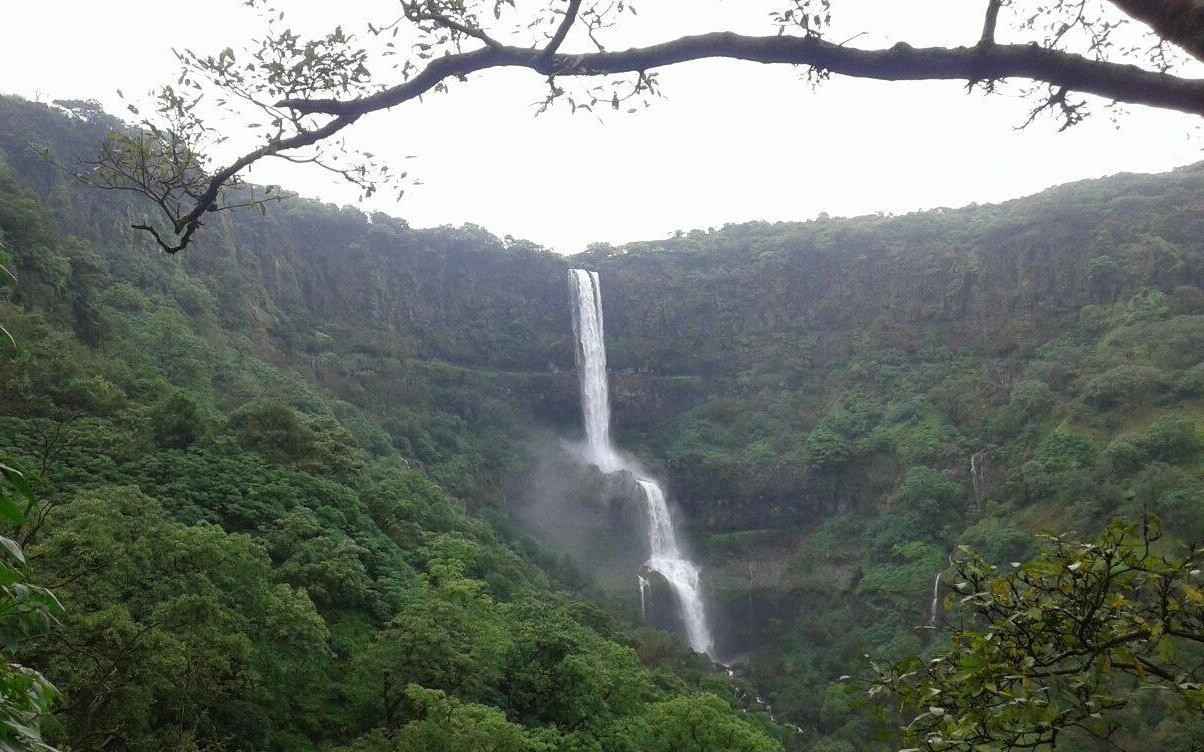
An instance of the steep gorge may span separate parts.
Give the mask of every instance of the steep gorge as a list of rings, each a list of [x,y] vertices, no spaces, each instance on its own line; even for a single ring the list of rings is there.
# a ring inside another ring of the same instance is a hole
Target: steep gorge
[[[887,653],[924,648],[935,578],[956,542],[992,547],[999,556],[1023,554],[1022,533],[1123,512],[1149,495],[1153,503],[1190,485],[1197,454],[1161,462],[1189,480],[1150,478],[1121,469],[1117,441],[1129,435],[1135,447],[1162,421],[1181,416],[1199,431],[1204,341],[1204,166],[1084,182],[995,206],[785,224],[752,223],[620,247],[597,246],[569,259],[471,227],[416,230],[397,219],[298,199],[259,216],[224,215],[180,258],[165,258],[125,227],[144,210],[124,198],[76,187],[28,148],[29,141],[47,145],[61,164],[88,154],[112,120],[99,114],[86,121],[40,105],[0,98],[0,153],[20,183],[34,191],[65,231],[94,245],[112,286],[87,290],[88,258],[48,265],[27,243],[16,247],[21,282],[13,301],[27,308],[54,308],[84,337],[88,305],[117,301],[127,287],[171,296],[197,320],[213,320],[208,337],[245,339],[256,353],[355,407],[345,419],[363,448],[385,441],[475,510],[521,514],[557,462],[555,437],[580,433],[566,272],[571,264],[597,271],[602,281],[616,441],[644,457],[688,522],[723,653],[744,653],[780,715],[822,734],[855,738],[855,715],[827,685],[871,645]],[[584,472],[561,474],[563,496],[589,510],[572,534],[598,548],[571,551],[630,616],[638,613],[640,593],[629,573],[611,582],[603,568],[623,556],[632,492]]]

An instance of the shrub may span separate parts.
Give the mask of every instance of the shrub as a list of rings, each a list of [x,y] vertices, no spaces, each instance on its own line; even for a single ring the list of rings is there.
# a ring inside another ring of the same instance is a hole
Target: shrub
[[[1161,496],[1156,503],[1156,511],[1174,533],[1183,540],[1194,543],[1204,542],[1204,486],[1198,485],[1173,490]]]
[[[1102,457],[1107,466],[1115,473],[1121,475],[1129,474],[1138,471],[1146,460],[1143,450],[1128,437],[1119,437],[1110,443],[1103,453]]]
[[[1045,382],[1030,379],[1017,382],[1012,388],[1009,406],[1025,418],[1039,417],[1048,412],[1056,402],[1055,394]]]
[[[1200,363],[1182,373],[1176,382],[1175,387],[1180,396],[1190,398],[1204,396],[1204,363]]]
[[[257,451],[270,460],[281,462],[297,461],[308,457],[314,449],[314,436],[311,430],[302,423],[295,411],[283,403],[268,401],[256,401],[239,409],[229,420],[230,428],[237,433],[240,444],[245,447]]]
[[[159,403],[152,411],[151,419],[155,443],[162,448],[181,449],[190,446],[200,439],[204,432],[204,420],[199,406],[191,397],[182,392],[178,392]]]
[[[1089,380],[1083,388],[1082,395],[1084,402],[1098,409],[1109,409],[1125,404],[1129,404],[1147,400],[1166,388],[1168,381],[1166,376],[1161,370],[1147,366],[1123,365],[1111,369]]]
[[[1180,464],[1192,461],[1198,456],[1204,444],[1194,422],[1186,418],[1171,416],[1158,420],[1145,431],[1139,434],[1119,437],[1113,441],[1103,453],[1104,460],[1113,472],[1120,474],[1134,473],[1153,462]]]
[[[1043,439],[1037,451],[1037,459],[1048,471],[1062,471],[1091,466],[1094,454],[1094,450],[1087,438],[1065,431],[1059,430],[1051,433]]]
[[[842,464],[848,460],[851,454],[851,446],[849,440],[826,426],[822,425],[811,432],[806,441],[806,456],[809,464],[820,466],[836,466]]]
[[[987,561],[998,564],[1027,560],[1034,555],[1036,548],[1034,538],[1030,533],[996,517],[988,517],[980,520],[962,534],[960,542],[982,555]]]
[[[1139,440],[1142,449],[1149,459],[1174,464],[1190,461],[1198,455],[1201,449],[1201,438],[1194,422],[1188,419],[1179,417],[1166,417],[1155,422]]]

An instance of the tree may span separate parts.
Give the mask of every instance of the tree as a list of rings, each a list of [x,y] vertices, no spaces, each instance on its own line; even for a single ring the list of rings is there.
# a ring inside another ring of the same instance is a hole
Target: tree
[[[1004,575],[969,551],[956,565],[963,626],[953,634],[951,648],[931,660],[912,658],[890,667],[878,666],[870,694],[896,700],[907,721],[903,731],[909,742],[931,752],[976,752],[983,749],[1015,750],[1057,746],[1058,741],[1078,735],[1106,741],[1110,748],[1120,748],[1114,737],[1124,729],[1117,715],[1143,694],[1136,689],[1155,690],[1175,710],[1198,714],[1204,709],[1204,595],[1199,586],[1203,549],[1195,545],[1179,555],[1161,540],[1157,520],[1151,517],[1138,526],[1115,522],[1095,541],[1079,542],[1066,537],[1046,537],[1043,551],[1035,560]]]
[[[533,738],[523,727],[507,721],[504,713],[491,707],[461,702],[438,690],[431,690],[412,684],[406,688],[406,697],[418,719],[406,725],[399,733],[392,749],[398,752],[420,752],[437,749],[449,752],[549,752],[554,747]]]
[[[305,592],[275,581],[268,553],[253,539],[206,524],[188,526],[167,519],[158,503],[134,488],[109,487],[78,495],[56,510],[44,542],[30,549],[64,601],[68,611],[55,631],[24,649],[62,685],[64,699],[57,711],[57,735],[67,748],[80,750],[119,747],[131,750],[206,748],[259,749],[271,746],[273,734],[292,725],[289,719],[317,716],[313,703],[321,703],[324,669],[330,659],[327,626]]]
[[[415,682],[431,690],[448,691],[466,699],[484,701],[497,700],[493,688],[497,683],[499,656],[504,652],[507,638],[493,601],[483,590],[482,583],[463,577],[457,566],[434,564],[431,575],[423,577],[422,586],[408,597],[405,605],[366,651],[360,654],[356,667],[359,677],[355,683],[366,694],[358,701],[373,708],[364,714],[383,720],[386,727],[394,727],[401,719],[408,685]]]
[[[185,449],[195,443],[204,433],[204,418],[198,404],[186,392],[177,392],[166,398],[152,409],[151,419],[155,441],[161,448]]]
[[[644,715],[634,719],[616,732],[610,748],[643,752],[780,752],[782,746],[771,739],[751,722],[732,714],[728,705],[716,695],[707,693],[691,696],[682,696],[652,704]]]
[[[362,117],[449,88],[472,75],[501,68],[522,68],[544,78],[549,88],[537,111],[563,105],[573,111],[628,110],[660,94],[657,69],[703,59],[721,58],[803,67],[814,84],[835,74],[890,81],[957,80],[990,93],[1008,79],[1026,81],[1033,105],[1026,125],[1045,112],[1055,115],[1067,129],[1090,113],[1083,95],[1204,115],[1204,80],[1172,74],[1186,59],[1204,59],[1204,4],[1199,0],[986,0],[982,28],[966,46],[916,48],[902,42],[886,49],[862,49],[828,38],[832,13],[840,8],[833,0],[784,0],[768,16],[766,37],[717,31],[619,51],[607,49],[635,9],[630,0],[402,0],[396,17],[368,20],[362,39],[342,24],[323,36],[304,37],[287,25],[284,13],[263,0],[248,1],[266,17],[267,34],[253,46],[239,53],[229,47],[212,56],[186,50],[178,55],[183,69],[177,82],[158,91],[154,115],[145,116],[131,103],[140,125],[111,135],[94,164],[80,176],[99,187],[140,192],[157,206],[160,217],[133,225],[151,234],[166,253],[186,248],[208,213],[278,200],[283,194],[273,187],[260,190],[241,181],[247,169],[268,157],[316,165],[347,179],[369,196],[384,184],[402,193],[408,176],[364,153],[342,161],[330,145]],[[206,95],[266,136],[223,167],[213,168],[207,151],[232,134],[219,135],[207,125],[198,105]],[[1027,43],[1000,43],[995,35],[1003,18]],[[1132,20],[1143,31],[1130,35]]]
[[[61,606],[51,591],[31,583],[24,551],[17,541],[7,537],[0,537],[0,628],[4,643],[4,654],[0,664],[0,747],[7,750],[53,752],[53,748],[42,742],[41,721],[49,713],[58,694],[57,689],[38,672],[11,660],[11,646],[19,638],[61,610]],[[0,463],[0,515],[7,523],[20,524],[26,520],[34,506],[34,495],[31,487],[21,472]]]

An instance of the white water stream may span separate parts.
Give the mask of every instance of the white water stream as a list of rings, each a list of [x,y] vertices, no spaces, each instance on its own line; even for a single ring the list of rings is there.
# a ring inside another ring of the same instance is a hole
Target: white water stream
[[[651,555],[646,567],[662,575],[678,595],[682,618],[692,650],[710,655],[714,647],[706,619],[704,606],[700,591],[700,575],[698,567],[683,556],[678,546],[670,512],[661,489],[655,482],[649,479],[640,479],[639,483],[644,492],[648,505]]]
[[[600,285],[597,273],[573,268],[568,275],[573,298],[573,327],[576,340],[576,363],[581,386],[581,400],[588,458],[605,473],[628,468],[611,444],[609,434],[610,412]],[[663,577],[675,592],[690,646],[694,651],[712,655],[714,646],[707,621],[700,589],[700,574],[697,566],[683,556],[679,546],[670,511],[660,485],[650,478],[637,478],[646,500],[648,513],[650,557],[645,566]],[[640,575],[641,609],[646,612],[647,580]]]
[[[935,579],[933,587],[933,592],[930,609],[930,626],[936,627],[939,616],[939,605],[940,584],[943,572],[938,572]]]
[[[588,458],[604,472],[613,472],[621,468],[623,464],[611,445],[609,433],[610,413],[605,343],[599,279],[596,272],[573,269],[569,273],[570,288],[573,294],[573,328],[576,341],[575,358],[580,384],[582,408]]]

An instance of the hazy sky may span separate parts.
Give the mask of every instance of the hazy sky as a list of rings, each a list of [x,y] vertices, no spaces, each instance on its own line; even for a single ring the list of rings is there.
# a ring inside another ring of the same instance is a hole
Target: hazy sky
[[[707,61],[669,69],[661,75],[667,98],[638,115],[594,118],[555,113],[534,119],[531,103],[543,96],[538,76],[516,71],[483,74],[443,95],[367,117],[349,131],[349,141],[381,156],[419,154],[406,165],[425,181],[400,203],[383,197],[366,206],[404,217],[415,226],[476,222],[496,233],[528,238],[563,252],[576,252],[592,241],[618,242],[665,237],[677,229],[703,228],[755,219],[800,221],[822,212],[840,216],[1004,200],[1062,182],[1126,171],[1158,171],[1204,159],[1196,118],[1133,107],[1116,128],[1105,111],[1064,135],[1048,120],[1017,133],[1027,107],[1016,97],[967,95],[958,83],[893,84],[835,78],[814,91],[791,68]],[[115,88],[139,92],[175,78],[172,46],[211,52],[244,43],[262,28],[240,0],[209,0],[203,14],[179,0],[42,0],[6,6],[0,53],[0,90],[33,98],[96,98],[120,113]],[[980,26],[981,3],[974,0],[838,0],[839,34],[891,30],[858,38],[856,45],[973,43]],[[775,3],[756,0],[645,0],[622,42],[632,45],[716,29],[772,34],[765,14]],[[383,0],[337,3],[282,0],[296,21],[316,29],[337,21],[359,28],[368,8],[396,8]],[[355,196],[316,171],[274,165],[251,174],[256,182],[276,182],[341,204]]]

